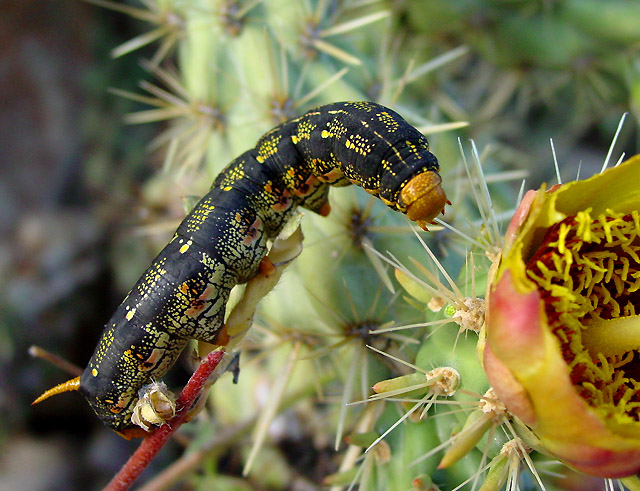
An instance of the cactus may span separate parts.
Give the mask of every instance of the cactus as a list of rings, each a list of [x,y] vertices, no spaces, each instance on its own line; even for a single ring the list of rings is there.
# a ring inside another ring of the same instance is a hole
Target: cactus
[[[615,0],[562,0],[555,2],[517,2],[456,0],[449,2],[431,0],[403,3],[404,15],[415,31],[413,42],[418,46],[428,46],[431,50],[446,46],[467,45],[470,53],[459,83],[453,79],[445,94],[438,96],[437,104],[447,114],[469,121],[473,131],[484,130],[509,149],[513,141],[519,144],[510,150],[517,152],[517,159],[533,171],[538,163],[549,156],[547,144],[550,132],[555,138],[561,138],[566,149],[577,145],[587,132],[593,131],[605,141],[609,139],[624,108],[635,104],[637,44],[640,34],[635,19],[639,13],[637,1]],[[468,90],[469,80],[474,80],[473,90]]]
[[[444,25],[486,58],[511,70],[499,97],[461,113],[488,119],[505,110],[508,101],[518,90],[522,98],[528,87],[517,88],[522,65],[542,73],[555,69],[557,77],[575,56],[601,56],[596,43],[619,43],[637,39],[637,25],[629,21],[621,31],[611,26],[611,20],[624,15],[622,1],[608,12],[605,23],[582,22],[604,2],[560,2],[558,15],[519,7],[520,3],[484,1],[469,9],[469,2],[348,2],[317,1],[147,0],[136,8],[101,0],[92,3],[122,11],[152,24],[149,31],[113,51],[119,57],[147,43],[158,43],[156,54],[147,65],[152,81],[141,83],[141,93],[117,92],[151,107],[129,115],[129,123],[166,121],[165,129],[152,144],[163,151],[165,167],[145,185],[148,203],[176,198],[175,188],[184,195],[203,194],[218,171],[273,126],[314,106],[338,100],[371,99],[394,107],[429,136],[434,152],[438,155],[454,209],[447,211],[448,227],[436,224],[429,235],[414,231],[405,219],[364,193],[350,188],[332,191],[332,212],[328,218],[307,214],[303,220],[306,247],[272,294],[262,300],[254,326],[243,345],[239,385],[224,376],[212,388],[206,415],[182,429],[194,458],[183,458],[174,465],[193,470],[178,477],[200,489],[251,489],[251,482],[268,489],[288,489],[300,480],[339,488],[379,489],[483,489],[518,488],[520,480],[553,489],[562,489],[535,469],[549,464],[539,438],[509,410],[492,389],[483,370],[485,299],[503,244],[500,220],[513,213],[516,195],[498,172],[485,177],[476,148],[470,164],[461,158],[453,135],[438,132],[453,126],[447,118],[456,114],[444,93],[420,76],[467,53],[466,49],[455,48],[434,59],[419,46],[436,46]],[[460,20],[473,15],[486,20],[489,37],[482,26],[470,29]],[[413,28],[400,50],[403,12]],[[245,477],[227,475],[222,456],[236,461],[234,472]],[[155,479],[167,485],[177,477],[168,471]],[[490,126],[478,138],[490,142],[497,137]],[[437,106],[424,99],[426,91],[433,91]],[[504,16],[505,23],[488,22]],[[300,455],[312,461],[301,464]]]

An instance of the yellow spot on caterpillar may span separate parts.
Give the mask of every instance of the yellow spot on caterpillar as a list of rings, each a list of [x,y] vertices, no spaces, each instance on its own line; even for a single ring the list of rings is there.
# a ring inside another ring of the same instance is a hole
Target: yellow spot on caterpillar
[[[182,246],[179,250],[180,253],[183,254],[189,249],[192,243],[192,240],[189,240],[187,243]]]
[[[129,321],[134,317],[136,310],[136,308],[132,308],[126,315],[126,319]]]
[[[292,136],[292,142],[295,144],[304,139],[311,139],[311,133],[316,127],[316,125],[311,123],[307,120],[304,120],[299,123],[297,130],[297,135]]]
[[[393,133],[399,128],[399,124],[388,112],[384,111],[377,114],[378,120],[383,123],[389,133]]]
[[[112,404],[115,402],[111,399],[105,399],[104,402],[108,404]]]
[[[215,209],[215,205],[211,204],[211,198],[208,198],[202,202],[192,211],[187,220],[187,231],[191,232],[199,230],[201,224],[205,222],[211,212]],[[181,244],[184,242],[182,238],[179,242]],[[232,185],[231,183],[228,185]]]
[[[348,131],[347,127],[340,123],[336,121],[331,121],[333,122],[327,123],[328,129],[321,132],[321,137],[325,138],[332,137],[330,138],[342,139]]]
[[[368,155],[371,152],[372,148],[367,139],[357,134],[351,134],[345,142],[345,146],[350,149],[364,156]]]
[[[271,156],[277,153],[278,149],[278,145],[282,137],[278,135],[274,135],[261,140],[258,145],[258,155],[256,159],[259,163],[263,163],[265,161]]]
[[[93,368],[91,372],[91,373],[95,378],[98,374],[98,370],[94,368]]]

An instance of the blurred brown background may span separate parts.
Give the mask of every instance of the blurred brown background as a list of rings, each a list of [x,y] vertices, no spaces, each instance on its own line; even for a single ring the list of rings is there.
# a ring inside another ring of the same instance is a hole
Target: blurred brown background
[[[122,295],[110,272],[108,252],[113,250],[113,242],[131,232],[121,217],[130,215],[139,185],[153,168],[145,148],[154,127],[123,127],[122,114],[135,108],[133,104],[106,91],[110,85],[133,91],[143,74],[138,62],[146,52],[112,61],[108,51],[140,30],[140,26],[126,16],[80,2],[29,2],[17,0],[3,2],[0,20],[0,326],[0,406],[3,415],[0,430],[0,490],[95,489],[112,475],[136,446],[103,429],[77,394],[65,394],[33,408],[29,404],[40,392],[70,377],[57,368],[27,355],[30,344],[38,344],[80,365],[89,358],[103,324]]]

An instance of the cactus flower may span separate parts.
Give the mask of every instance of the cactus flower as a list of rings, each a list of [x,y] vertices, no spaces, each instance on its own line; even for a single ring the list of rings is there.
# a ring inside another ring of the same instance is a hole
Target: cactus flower
[[[640,472],[640,212],[640,155],[589,179],[527,193],[508,228],[503,251],[488,293],[484,366],[495,392],[509,410],[531,428],[540,441],[541,449],[579,471],[602,477],[624,477]]]

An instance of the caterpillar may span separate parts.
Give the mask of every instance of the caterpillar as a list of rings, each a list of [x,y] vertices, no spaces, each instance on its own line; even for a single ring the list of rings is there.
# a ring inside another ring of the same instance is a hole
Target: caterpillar
[[[267,251],[267,240],[276,236],[299,205],[326,217],[329,213],[328,192],[330,186],[358,185],[393,209],[405,214],[424,229],[449,203],[441,186],[438,161],[431,152],[426,138],[393,110],[371,102],[340,102],[319,107],[278,126],[261,137],[254,148],[237,157],[215,179],[210,190],[184,219],[169,242],[138,281],[107,323],[88,365],[80,376],[45,392],[35,403],[61,392],[75,390],[81,393],[103,423],[126,438],[143,436],[145,431],[131,423],[132,412],[142,386],[163,376],[172,366],[190,338],[224,346],[226,305],[231,288],[256,276]]]

